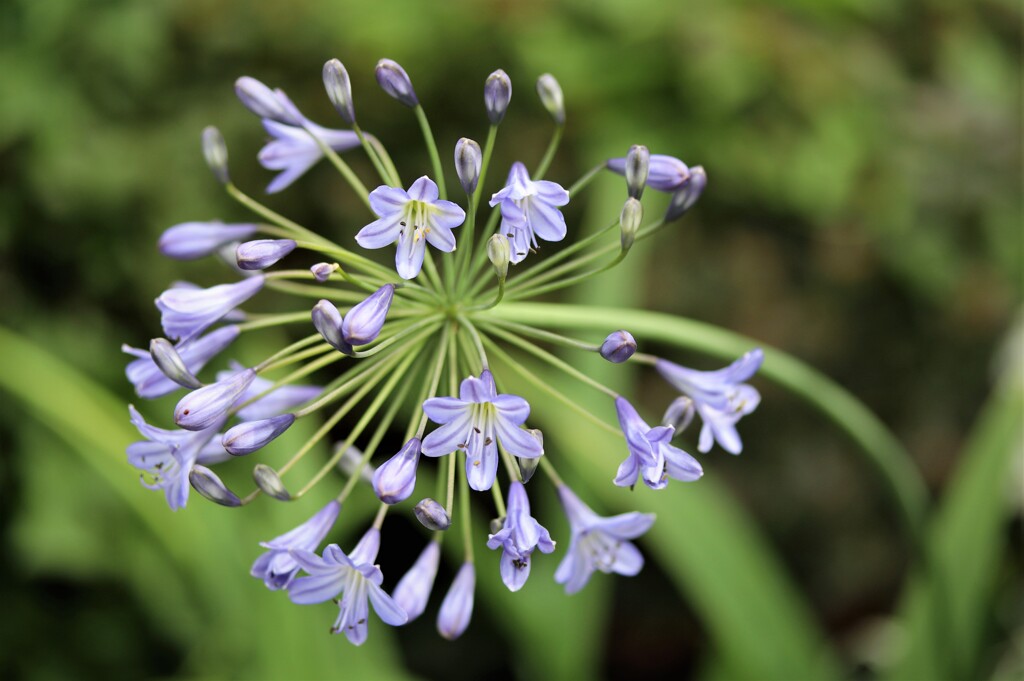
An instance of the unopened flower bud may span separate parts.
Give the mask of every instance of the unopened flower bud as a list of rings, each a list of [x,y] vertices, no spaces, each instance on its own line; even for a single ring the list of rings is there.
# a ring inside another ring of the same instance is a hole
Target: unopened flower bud
[[[381,59],[376,66],[376,78],[379,85],[387,94],[401,103],[411,108],[415,108],[419,103],[410,79],[404,69],[395,61],[388,59]]]
[[[525,457],[516,457],[522,481],[525,484],[531,480],[539,466],[540,462],[540,456],[527,458]],[[545,451],[543,450],[544,438],[542,431],[538,429],[527,429],[527,432],[540,443],[541,449],[541,457]]]
[[[676,433],[684,431],[691,423],[695,415],[695,403],[690,397],[682,396],[675,399],[669,406],[666,411],[662,420],[662,425],[673,427]]]
[[[338,59],[331,59],[325,63],[322,73],[325,89],[330,100],[341,117],[350,125],[355,124],[355,117],[350,80],[346,69]]]
[[[487,255],[499,280],[505,280],[507,276],[511,254],[511,248],[508,238],[503,234],[498,233],[491,236],[487,244]]]
[[[628,360],[636,352],[637,346],[635,339],[628,331],[623,330],[619,330],[608,335],[600,347],[600,353],[603,358],[613,363],[622,363]]]
[[[455,640],[465,631],[471,620],[474,602],[475,578],[474,563],[466,562],[461,567],[443,601],[438,614],[437,623],[438,632],[445,638],[449,640]]]
[[[485,82],[484,99],[486,111],[491,124],[496,126],[502,122],[511,98],[511,80],[503,70],[499,69],[489,75]]]
[[[482,163],[482,152],[478,143],[468,138],[461,138],[456,144],[454,156],[456,169],[460,182],[467,195],[474,194],[480,175]]]
[[[505,521],[505,516],[500,516],[502,517],[492,518],[489,523],[489,532],[491,535],[496,534],[503,528]]]
[[[407,613],[408,621],[412,621],[424,612],[436,577],[440,560],[440,547],[438,541],[431,541],[424,549],[410,570],[400,579],[393,592],[393,600]]]
[[[415,489],[417,467],[420,456],[421,444],[420,439],[414,437],[405,444],[399,452],[378,467],[373,477],[373,488],[379,499],[388,504],[395,504],[407,499]]]
[[[450,526],[451,522],[451,518],[440,503],[429,497],[418,502],[413,510],[416,517],[423,526],[430,530],[441,531],[447,530]]]
[[[150,348],[150,355],[156,365],[165,376],[179,385],[191,389],[200,388],[202,384],[189,369],[171,342],[163,338],[151,339]]]
[[[240,506],[242,502],[238,496],[230,490],[214,472],[207,467],[196,464],[189,473],[189,480],[192,487],[204,497],[222,506],[233,507]]]
[[[281,480],[279,475],[275,469],[265,464],[259,463],[253,468],[253,478],[256,484],[264,493],[273,498],[283,501],[288,501],[292,498]]]
[[[222,441],[223,448],[232,455],[239,456],[246,455],[260,449],[286,431],[294,422],[296,418],[294,414],[290,413],[260,420],[243,422],[233,427],[224,434]]]
[[[244,106],[250,111],[261,118],[268,119],[288,125],[301,127],[304,123],[303,118],[289,98],[279,89],[273,90],[259,80],[246,76],[237,79],[235,83],[236,94]]]
[[[371,342],[377,338],[382,329],[392,302],[395,288],[394,284],[385,284],[364,300],[353,307],[344,317],[341,327],[342,336],[345,342],[352,346],[364,345]]]
[[[620,217],[620,240],[622,252],[628,251],[633,245],[635,238],[643,219],[643,206],[637,198],[629,197],[624,205]]]
[[[235,259],[239,268],[246,271],[260,270],[275,264],[295,249],[296,241],[289,239],[262,239],[241,243],[235,250]]]
[[[219,129],[213,126],[207,126],[202,132],[202,149],[206,163],[218,181],[222,184],[230,184],[228,169],[228,153],[225,141]]]
[[[321,300],[313,307],[311,315],[313,324],[316,329],[331,346],[343,353],[349,355],[353,353],[352,346],[343,338],[342,331],[343,318],[341,314],[331,302],[326,300]]]
[[[650,153],[647,147],[642,145],[633,145],[627,154],[625,166],[625,177],[630,198],[640,199],[647,180],[650,168]]]
[[[212,222],[196,222],[180,223],[165,230],[158,241],[158,248],[163,255],[178,260],[193,260],[213,253],[223,245],[234,241],[247,238],[257,231],[257,225],[248,223],[228,224],[214,221]]]
[[[552,116],[555,122],[559,126],[564,125],[565,121],[565,115],[564,100],[562,90],[557,80],[550,74],[543,74],[538,78],[537,85],[538,94],[544,107]]]
[[[318,263],[310,267],[310,270],[314,277],[319,282],[326,282],[339,267],[335,264],[327,263]]]
[[[194,431],[203,430],[210,427],[225,415],[226,411],[239,399],[256,377],[256,371],[250,368],[232,374],[224,379],[198,389],[186,395],[178,402],[174,411],[174,422],[181,428]]]
[[[702,166],[696,166],[689,169],[689,178],[673,193],[665,218],[665,222],[670,222],[682,216],[697,202],[707,183],[707,175]]]

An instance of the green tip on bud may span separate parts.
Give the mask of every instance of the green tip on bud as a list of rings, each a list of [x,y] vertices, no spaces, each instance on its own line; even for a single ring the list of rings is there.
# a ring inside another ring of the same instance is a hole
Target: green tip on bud
[[[502,517],[492,518],[489,523],[489,533],[492,535],[496,534],[502,530],[506,520],[505,516],[500,516]]]
[[[322,73],[323,82],[327,95],[340,116],[350,125],[355,124],[355,117],[350,80],[346,69],[338,59],[331,59],[325,63]]]
[[[521,479],[523,484],[527,483],[531,480],[538,468],[540,463],[540,457],[532,458],[516,457]],[[540,443],[543,456],[543,449],[544,439],[542,431],[538,429],[528,429],[527,432]]]
[[[632,247],[643,218],[643,207],[640,201],[636,198],[630,197],[625,203],[622,210],[619,223],[620,225],[621,247],[623,252],[627,252]]]
[[[218,181],[222,184],[230,184],[230,179],[228,172],[228,154],[226,144],[220,131],[215,126],[207,126],[202,133],[202,147],[205,160],[208,166]]]
[[[565,124],[565,115],[564,100],[562,90],[557,80],[550,74],[543,74],[538,78],[537,85],[538,94],[545,109],[551,114],[555,122],[559,127]]]
[[[507,237],[503,234],[494,234],[490,238],[487,244],[487,255],[492,265],[499,280],[503,281],[507,278],[508,270],[511,254],[511,248]]]
[[[276,471],[265,463],[258,463],[252,470],[252,479],[256,481],[256,486],[263,490],[263,493],[280,501],[291,501],[292,497],[288,492]]]
[[[650,160],[650,154],[648,148],[642,145],[632,145],[627,155],[624,169],[628,192],[631,198],[640,199],[649,174]]]
[[[163,338],[151,339],[150,348],[150,355],[156,365],[165,376],[179,385],[186,388],[193,389],[201,388],[203,384],[189,370],[174,346],[171,342]]]

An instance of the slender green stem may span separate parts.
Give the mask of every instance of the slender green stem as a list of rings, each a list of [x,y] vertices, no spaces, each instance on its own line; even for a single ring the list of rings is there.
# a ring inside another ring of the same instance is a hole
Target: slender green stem
[[[484,324],[495,324],[511,330],[565,347],[588,352],[599,352],[601,346],[586,342],[534,327],[498,318],[485,318]],[[641,353],[635,353],[632,359],[636,360]]]
[[[482,311],[490,309],[498,305],[502,300],[505,294],[505,278],[499,278],[498,283],[498,289],[495,298],[490,303],[486,303],[469,309],[473,311]]]
[[[281,386],[290,384],[316,371],[333,363],[346,358],[346,356],[339,353],[332,352],[288,374],[284,377],[276,381],[266,389],[242,403],[235,406],[229,411],[229,415],[233,415],[245,407],[255,402],[269,394]]]
[[[404,187],[404,185],[394,163],[386,149],[379,139],[372,135],[368,135],[368,139],[371,145],[376,151],[379,158],[386,168],[389,174],[394,179],[395,187]]]
[[[370,143],[367,136],[356,122],[353,122],[352,128],[358,137],[363,148],[381,179],[385,184],[393,186],[397,182],[397,178],[393,177],[384,166],[376,150]]]
[[[499,518],[502,518],[506,516],[506,510],[500,487],[499,481],[496,478],[491,488],[492,495]]]
[[[435,314],[417,322],[381,341],[372,348],[354,353],[355,358],[363,358],[370,357],[384,350],[425,326],[430,325],[434,325],[434,329],[429,330],[432,332],[442,325],[438,323],[442,318],[442,314]]]
[[[439,191],[439,195],[441,199],[446,199],[447,195],[443,169],[434,137],[429,122],[421,105],[418,104],[413,108],[422,132],[428,150]]]
[[[571,198],[588,186],[593,179],[607,166],[603,163],[597,165],[588,171],[567,190]]]
[[[277,360],[303,348],[322,340],[322,336],[318,333],[308,336],[287,346],[281,350],[274,353],[254,367],[257,373],[265,371]]]
[[[480,334],[467,317],[460,315],[456,318],[469,333],[475,347],[479,355],[483,369],[488,369],[488,362],[486,353],[484,349]]]
[[[540,459],[540,466],[552,481],[557,489],[566,485],[556,471],[554,467],[547,458],[542,456]]]
[[[420,402],[420,404],[428,399],[436,396],[445,359],[450,332],[450,324],[444,324],[440,341],[438,345],[438,350],[428,390],[425,397]],[[420,419],[417,428],[417,437],[421,439],[426,427],[428,418],[426,412],[421,410]]]
[[[387,503],[382,502],[375,516],[372,526],[375,529],[379,531],[382,527],[383,521],[390,507]]]
[[[545,176],[556,153],[564,132],[564,125],[558,125],[555,129],[545,153],[533,174],[533,181],[541,180]]]
[[[303,322],[309,322],[310,318],[310,313],[307,309],[300,312],[276,314],[250,314],[246,317],[248,321],[237,324],[240,331],[250,331],[265,328]]]
[[[356,303],[364,298],[363,294],[353,291],[339,289],[328,286],[305,284],[299,284],[287,281],[272,281],[265,282],[265,288],[299,296]],[[308,311],[305,318],[309,319]]]
[[[262,365],[258,368],[259,372],[273,371],[277,369],[297,363],[316,356],[336,351],[331,347],[325,343],[319,346],[295,353],[289,356],[278,359],[273,362]]]
[[[480,175],[475,189],[468,202],[469,207],[465,232],[465,247],[460,250],[457,272],[456,290],[460,299],[471,282],[469,274],[469,268],[472,263],[473,247],[475,239],[476,219],[486,179],[497,134],[498,126],[491,125],[488,130],[487,138],[483,148]]]
[[[306,126],[305,130],[315,141],[322,152],[350,185],[360,199],[371,212],[374,212],[369,201],[369,194],[368,190],[348,164],[310,128]]]
[[[619,254],[612,260],[604,265],[573,276],[546,284],[533,286],[526,285],[513,292],[510,292],[510,300],[541,295],[572,286],[615,267],[624,259],[628,251],[620,250]]]
[[[225,186],[227,193],[237,201],[255,213],[277,226],[284,229],[297,238],[313,241],[342,250],[340,246],[266,207],[237,188],[234,184],[229,182]]]

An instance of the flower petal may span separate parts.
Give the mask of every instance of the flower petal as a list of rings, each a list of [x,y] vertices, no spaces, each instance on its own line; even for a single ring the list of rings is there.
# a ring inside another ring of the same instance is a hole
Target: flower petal
[[[471,415],[467,412],[457,419],[442,426],[429,434],[423,439],[421,451],[425,456],[436,457],[447,455],[457,450],[460,445],[465,445],[470,436],[471,426]]]
[[[402,228],[401,224],[403,213],[397,212],[385,216],[363,227],[357,234],[355,238],[358,244],[363,248],[372,249],[384,248],[399,239]]]
[[[468,404],[462,400],[452,397],[437,397],[426,400],[422,406],[423,410],[433,422],[441,424],[446,424],[457,418],[461,415],[467,413],[470,408]]]
[[[408,615],[393,599],[378,586],[372,583],[368,585],[368,596],[374,610],[380,619],[387,624],[394,626],[399,626],[405,624],[408,620]]]
[[[373,212],[381,217],[389,216],[395,213],[401,213],[410,199],[408,193],[403,189],[382,185],[373,190],[368,196]]]
[[[412,228],[407,228],[398,238],[398,247],[396,253],[396,270],[403,279],[413,279],[418,275],[421,269],[425,254],[426,242],[423,238],[416,238],[412,233]]]
[[[519,427],[514,423],[499,415],[494,421],[495,430],[504,448],[512,455],[527,458],[535,458],[543,455],[543,447],[540,441],[527,431]]]
[[[438,202],[439,192],[437,184],[427,176],[422,176],[413,183],[408,192],[410,199],[430,203]]]

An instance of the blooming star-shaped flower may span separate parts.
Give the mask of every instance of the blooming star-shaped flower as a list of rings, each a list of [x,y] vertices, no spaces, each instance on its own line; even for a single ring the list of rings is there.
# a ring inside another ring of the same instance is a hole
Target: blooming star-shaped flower
[[[660,426],[652,428],[641,418],[633,406],[621,396],[615,402],[619,421],[627,442],[629,455],[619,468],[614,484],[624,487],[633,487],[639,476],[650,489],[661,489],[666,486],[669,477],[683,481],[695,481],[703,475],[701,465],[688,453],[670,444],[675,430],[670,426]]]
[[[560,485],[557,490],[570,524],[571,534],[569,550],[557,569],[555,575],[555,582],[565,585],[566,594],[575,593],[584,587],[595,570],[629,576],[637,575],[644,565],[644,560],[638,549],[629,541],[643,535],[655,521],[655,515],[636,512],[626,513],[610,517],[599,516],[585,504],[565,485]]]
[[[263,126],[274,139],[266,144],[258,153],[258,160],[265,169],[282,171],[266,187],[266,192],[271,194],[282,191],[304,174],[323,157],[323,152],[313,135],[334,151],[341,152],[360,146],[360,141],[356,133],[351,131],[325,128],[306,120],[305,128],[288,125],[269,119],[263,119]]]
[[[291,550],[315,551],[318,546],[333,526],[339,514],[341,507],[337,500],[333,500],[305,522],[286,533],[259,545],[269,550],[259,556],[253,564],[250,572],[252,576],[263,580],[268,589],[273,590],[288,589],[300,568],[299,564],[291,554]]]
[[[568,192],[554,181],[532,181],[524,164],[516,161],[510,171],[506,186],[493,195],[490,201],[492,207],[500,204],[502,223],[499,229],[512,242],[511,263],[520,263],[532,249],[537,248],[537,239],[554,242],[562,240],[567,233],[565,219],[558,207],[566,205],[570,198]]]
[[[529,502],[524,485],[520,482],[514,480],[509,487],[506,518],[502,529],[488,538],[487,546],[491,549],[503,548],[503,552],[500,561],[500,573],[503,581],[510,591],[517,591],[524,585],[530,574],[530,558],[533,551],[539,548],[542,553],[554,552],[555,546],[547,529],[531,516]]]
[[[432,457],[442,456],[461,449],[466,451],[466,472],[470,487],[478,491],[490,489],[494,481],[498,463],[497,441],[512,455],[527,458],[537,458],[543,454],[542,444],[527,431],[520,428],[530,414],[530,407],[526,400],[516,395],[498,394],[491,371],[484,369],[479,378],[469,377],[461,382],[459,397],[438,397],[427,400],[422,407],[430,420],[443,425],[423,439],[422,450],[424,455]]]
[[[423,261],[427,242],[442,252],[451,252],[455,250],[456,242],[452,229],[461,225],[465,219],[465,211],[455,203],[440,199],[437,185],[429,177],[423,176],[416,180],[407,191],[400,188],[381,186],[372,191],[369,196],[371,207],[380,218],[362,228],[356,236],[357,244],[368,249],[382,248],[398,241],[396,268],[400,276],[405,279],[413,279],[419,274]]]
[[[371,527],[348,556],[335,544],[327,545],[321,557],[312,552],[296,549],[291,552],[294,559],[309,575],[293,581],[288,591],[292,602],[299,604],[312,604],[334,599],[340,592],[339,614],[331,633],[343,633],[355,646],[364,643],[368,632],[369,601],[382,621],[395,627],[407,623],[407,615],[381,587],[383,577],[380,568],[373,564],[380,546],[380,531]]]

